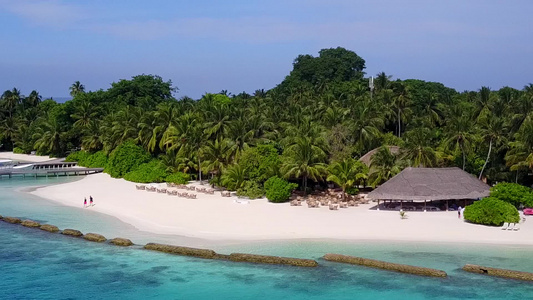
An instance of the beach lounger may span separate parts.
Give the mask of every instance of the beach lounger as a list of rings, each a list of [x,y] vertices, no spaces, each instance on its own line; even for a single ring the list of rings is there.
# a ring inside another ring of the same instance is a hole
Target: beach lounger
[[[518,231],[520,228],[520,227],[519,223],[516,223],[513,229],[514,231]]]
[[[506,229],[509,230],[513,230],[516,224],[517,223],[510,223],[508,228]]]
[[[510,224],[508,222],[504,222],[504,223],[501,229],[503,230],[507,230],[508,229]]]
[[[338,210],[338,205],[336,204],[330,204],[329,207],[330,210]]]

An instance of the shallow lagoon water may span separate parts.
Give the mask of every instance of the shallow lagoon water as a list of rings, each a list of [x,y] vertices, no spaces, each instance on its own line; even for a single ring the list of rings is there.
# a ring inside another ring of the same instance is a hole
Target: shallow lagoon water
[[[533,283],[496,278],[463,272],[460,268],[466,263],[471,263],[527,271],[533,270],[533,248],[520,246],[496,246],[488,245],[412,243],[366,241],[318,241],[310,240],[212,243],[184,237],[154,235],[140,231],[114,218],[80,208],[66,207],[16,191],[22,187],[59,183],[76,179],[72,178],[46,179],[13,179],[0,181],[0,214],[33,219],[63,228],[74,228],[86,232],[102,233],[109,238],[120,236],[130,238],[139,245],[150,241],[161,242],[170,241],[177,245],[206,245],[221,253],[242,252],[311,258],[319,260],[320,267],[311,269],[280,266],[269,266],[181,257],[148,251],[139,246],[124,248],[87,242],[83,240],[0,222],[0,298],[5,299],[245,299],[511,299],[532,299]],[[448,279],[427,278],[323,261],[319,257],[328,252],[339,253],[442,269],[449,273]]]

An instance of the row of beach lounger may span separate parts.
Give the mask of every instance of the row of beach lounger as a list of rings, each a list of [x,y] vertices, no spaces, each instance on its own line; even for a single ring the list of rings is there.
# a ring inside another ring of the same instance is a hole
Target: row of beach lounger
[[[321,206],[324,207],[329,207],[330,210],[338,210],[338,208],[348,208],[348,206],[358,206],[356,202],[352,200],[345,202],[337,202],[326,200],[319,200],[321,201],[313,200],[307,200],[308,209],[309,208],[317,208]],[[300,206],[302,205],[302,201],[298,200],[294,200],[290,201],[290,206]]]
[[[174,187],[180,189],[185,189],[190,191],[194,191],[209,194],[214,194],[215,190],[213,189],[209,189],[205,187],[199,187],[183,185],[183,184],[166,183],[167,185],[167,187]]]
[[[188,192],[181,193],[176,190],[168,190],[165,188],[159,188],[148,186],[140,185],[136,185],[136,189],[139,190],[144,190],[150,192],[164,193],[170,196],[175,196],[187,198],[192,199],[196,199],[198,195],[191,193],[186,193]]]
[[[520,227],[519,223],[511,223],[505,222],[502,227],[502,230],[510,230],[517,231],[521,228]]]
[[[136,185],[136,190],[143,190],[151,192],[163,193],[167,193],[169,195],[174,195],[182,197],[194,199],[196,198],[196,194],[189,193],[185,192],[186,193],[181,193],[175,190],[168,190],[165,188],[157,188],[152,186],[140,185]],[[193,191],[202,192],[208,194],[214,194],[214,189],[208,189],[204,187],[200,188],[192,186],[189,187],[184,185],[178,185],[172,184],[172,188],[173,187],[180,189],[185,189],[189,191]],[[221,191],[222,197],[230,197],[231,195],[230,191]],[[169,184],[167,182],[167,187]]]

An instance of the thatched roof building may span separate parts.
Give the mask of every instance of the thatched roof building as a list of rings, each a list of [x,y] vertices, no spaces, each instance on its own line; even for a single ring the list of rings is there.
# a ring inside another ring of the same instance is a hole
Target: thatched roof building
[[[370,167],[372,156],[382,147],[378,147],[368,152],[359,159],[359,161],[363,162],[365,164],[369,167]],[[398,154],[400,150],[400,147],[396,146],[387,146],[392,154]]]
[[[409,167],[380,186],[368,194],[368,197],[375,200],[387,200],[410,201],[423,202],[433,200],[447,200],[476,199],[489,196],[489,186],[473,176],[458,168],[413,168]]]

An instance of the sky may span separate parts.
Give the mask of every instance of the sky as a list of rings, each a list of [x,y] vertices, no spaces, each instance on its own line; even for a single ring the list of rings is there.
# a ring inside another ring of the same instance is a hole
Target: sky
[[[272,88],[279,84],[292,69],[292,62],[300,54],[318,55],[320,49],[342,47],[354,51],[366,61],[366,74],[370,76],[382,71],[396,79],[417,79],[440,82],[459,91],[478,90],[483,86],[496,90],[504,86],[520,89],[533,81],[533,7],[532,0],[448,0],[444,1],[422,0],[322,0],[271,0],[267,1],[243,0],[220,1],[144,0],[39,1],[33,0],[0,0],[0,92],[17,87],[25,95],[36,89],[43,97],[64,97],[69,95],[69,88],[76,80],[85,85],[87,91],[106,90],[115,82],[142,74],[158,75],[180,89],[174,97],[188,96],[197,99],[206,92],[215,93],[226,90],[234,94]]]

